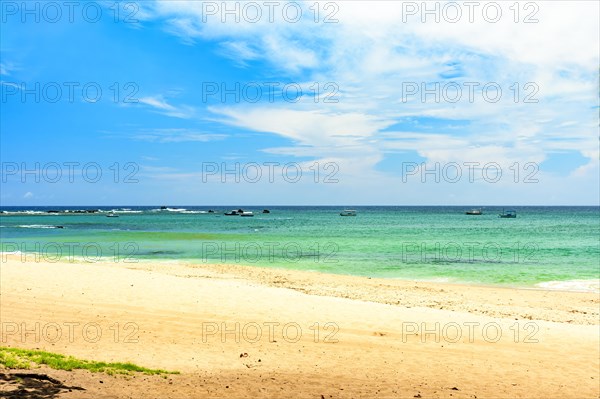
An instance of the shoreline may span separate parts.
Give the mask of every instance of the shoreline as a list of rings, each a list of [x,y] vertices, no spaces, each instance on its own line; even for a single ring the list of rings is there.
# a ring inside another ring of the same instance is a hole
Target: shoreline
[[[176,262],[98,263],[24,263],[15,255],[0,264],[0,304],[2,311],[2,346],[39,349],[91,360],[134,363],[142,366],[183,372],[166,380],[141,377],[130,384],[117,377],[96,376],[76,371],[47,373],[85,387],[91,396],[63,396],[70,397],[304,397],[430,397],[459,398],[490,397],[542,398],[549,397],[598,398],[599,340],[598,334],[600,298],[596,294],[478,287],[365,278],[299,271],[266,269],[232,265],[186,265]]]
[[[582,279],[554,280],[538,282],[533,285],[521,285],[495,284],[479,282],[459,281],[439,281],[450,278],[444,277],[425,279],[416,279],[400,277],[386,277],[368,276],[344,273],[334,273],[311,269],[307,270],[274,266],[256,265],[240,263],[224,263],[216,262],[210,263],[188,258],[184,259],[148,259],[138,258],[139,261],[150,263],[163,262],[171,262],[180,263],[185,265],[198,267],[220,265],[227,265],[233,267],[244,267],[285,272],[285,271],[320,274],[331,276],[345,276],[368,280],[377,279],[385,281],[397,281],[405,283],[415,283],[436,284],[467,288],[472,287],[496,289],[530,290],[537,291],[564,292],[581,293],[600,294],[600,277],[597,279]],[[576,281],[599,285],[592,290],[568,289],[540,287],[539,284],[544,284],[556,282],[560,283],[573,282]]]
[[[376,277],[344,273],[334,273],[311,269],[307,270],[263,265],[238,263],[204,262],[199,259],[189,258],[171,259],[173,258],[132,258],[132,261],[119,261],[114,263],[125,265],[140,263],[176,263],[189,266],[198,267],[210,267],[216,265],[228,265],[234,267],[243,267],[284,272],[287,271],[308,273],[323,274],[330,276],[346,276],[367,279],[380,279],[386,281],[394,281],[449,285],[459,287],[474,287],[496,289],[505,289],[581,293],[600,294],[600,278],[596,279],[576,279],[543,281],[528,285],[495,284],[479,282],[461,281],[438,281],[450,278],[444,277],[440,277],[428,279],[413,279],[401,277]],[[562,284],[573,282],[578,282],[594,286],[594,288],[588,289],[574,288],[576,289],[554,288],[544,287],[538,285],[543,284],[555,283]],[[92,264],[100,262],[103,263],[112,263],[113,256],[103,256],[97,261],[90,261],[81,256],[71,256],[72,260],[67,261],[64,263],[81,263]],[[41,256],[39,252],[32,251],[28,252],[17,251],[11,252],[6,252],[0,251],[0,260],[3,261],[6,256],[22,256],[22,254],[34,256],[36,255]],[[55,263],[64,262],[62,259],[57,262],[48,262],[49,263]],[[46,260],[34,263],[41,263],[48,261]]]
[[[465,311],[474,314],[521,319],[531,319],[589,325],[600,325],[600,293],[569,290],[557,290],[532,286],[526,287],[518,287],[499,285],[471,284],[456,282],[442,282],[396,278],[369,277],[346,274],[329,273],[315,270],[305,270],[226,263],[205,263],[192,259],[145,259],[137,258],[130,262],[113,262],[110,256],[96,262],[91,262],[80,257],[74,257],[72,261],[60,260],[56,262],[28,262],[37,265],[90,265],[131,270],[158,272],[177,277],[196,278],[239,279],[270,287],[288,289],[311,295],[326,297],[340,297],[390,305]],[[0,266],[5,261],[21,263],[20,255],[0,254]],[[462,301],[466,296],[480,305],[466,308]],[[564,300],[553,304],[554,297],[560,297]],[[540,309],[545,309],[544,314],[540,313]]]

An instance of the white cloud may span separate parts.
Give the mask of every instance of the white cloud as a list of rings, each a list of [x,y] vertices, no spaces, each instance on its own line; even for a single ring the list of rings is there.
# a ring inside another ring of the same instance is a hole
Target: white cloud
[[[207,142],[217,140],[221,140],[227,137],[226,135],[222,134],[205,133],[190,129],[176,128],[170,129],[156,129],[140,131],[132,136],[133,139],[143,141],[166,143],[191,142]]]
[[[257,107],[239,108],[210,108],[213,112],[227,117],[223,122],[253,130],[276,133],[291,139],[302,145],[322,146],[351,146],[359,143],[361,139],[367,138],[375,134],[378,130],[390,125],[392,121],[380,120],[374,116],[357,112],[353,113],[339,113],[316,110],[309,110],[267,107]]]
[[[0,85],[15,88],[16,90],[20,90],[22,89],[21,85],[17,84],[13,82],[0,81]],[[12,90],[11,93],[13,93]],[[8,96],[8,93],[7,94]]]
[[[3,62],[1,63],[0,64],[0,75],[4,75],[7,76],[11,75],[12,72],[20,69],[13,63],[11,62]]]
[[[195,110],[193,107],[185,105],[175,106],[172,105],[167,102],[162,95],[143,97],[139,99],[139,103],[147,105],[153,108],[158,112],[165,115],[177,118],[188,119],[195,115]]]
[[[241,66],[247,66],[246,61],[254,60],[260,58],[260,53],[248,43],[243,41],[226,41],[221,44],[223,49],[220,53],[231,59],[237,64]]]
[[[591,149],[598,148],[598,74],[600,37],[599,2],[501,2],[502,16],[497,24],[486,21],[482,13],[483,1],[475,13],[473,24],[467,21],[467,9],[462,1],[462,21],[454,24],[446,21],[421,23],[422,13],[407,15],[405,6],[409,3],[422,7],[445,7],[448,2],[416,2],[366,1],[338,2],[337,24],[314,23],[309,7],[315,2],[302,2],[307,17],[294,24],[276,18],[276,22],[236,23],[230,19],[224,24],[219,16],[206,18],[202,2],[160,1],[151,5],[153,18],[165,20],[165,28],[192,43],[196,40],[219,41],[228,57],[237,55],[242,66],[245,61],[262,60],[273,66],[273,73],[303,81],[335,82],[340,89],[340,101],[335,105],[304,98],[297,104],[262,104],[214,107],[210,109],[224,123],[256,131],[273,133],[292,140],[295,146],[264,149],[269,153],[337,160],[350,170],[360,170],[362,176],[382,177],[374,169],[389,151],[414,151],[431,163],[459,161],[480,162],[495,161],[507,166],[515,162],[543,162],[550,152],[559,148],[577,151],[589,160],[587,164],[571,172],[575,175],[593,177],[598,174],[598,152]],[[460,101],[422,101],[419,95],[407,97],[403,85],[439,82],[442,86],[450,80],[462,85],[464,92]],[[402,126],[390,131],[395,123],[401,123],[408,118],[468,121],[458,130],[434,126],[419,133]],[[480,87],[491,82],[500,86],[503,94],[498,102],[485,101]],[[150,98],[147,104],[166,112],[176,112],[161,98]],[[464,84],[479,83],[471,102]],[[533,11],[538,23],[523,23],[524,18]],[[518,22],[514,22],[516,7],[519,11]],[[527,96],[537,102],[526,103]],[[327,2],[319,2],[321,11]]]

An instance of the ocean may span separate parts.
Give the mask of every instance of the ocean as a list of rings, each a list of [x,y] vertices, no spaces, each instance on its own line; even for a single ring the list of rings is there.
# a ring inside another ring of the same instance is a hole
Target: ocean
[[[2,207],[0,217],[0,248],[3,253],[21,254],[22,261],[66,261],[77,259],[92,263],[103,258],[124,264],[141,260],[190,261],[197,263],[228,263],[374,277],[486,285],[600,292],[600,207],[582,207],[519,206],[509,208],[517,210],[517,219],[498,218],[503,207],[484,207],[482,215],[465,215],[469,207],[371,206],[356,206],[357,216],[341,217],[339,207],[297,206],[241,206],[244,210],[254,212],[254,217],[228,216],[223,214],[240,206],[175,206],[162,209],[158,206],[72,207]],[[78,213],[85,210],[97,210],[93,213]],[[119,217],[107,217],[110,213]]]

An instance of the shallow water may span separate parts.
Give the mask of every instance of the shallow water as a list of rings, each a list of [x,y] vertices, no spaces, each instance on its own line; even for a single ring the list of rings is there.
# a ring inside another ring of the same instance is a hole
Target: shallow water
[[[234,263],[376,277],[412,279],[588,291],[597,291],[600,274],[600,212],[598,207],[516,207],[517,219],[497,218],[502,207],[486,207],[480,217],[463,214],[469,207],[356,207],[358,216],[340,217],[338,207],[268,207],[272,213],[262,215],[260,207],[241,207],[255,213],[255,217],[223,216],[224,211],[240,208],[236,206],[205,207],[179,206],[163,210],[158,207],[121,207],[54,207],[34,208],[4,207],[0,219],[0,235],[3,253],[38,253],[22,257],[31,261],[38,259],[54,261],[81,258],[92,261],[101,257],[108,257],[124,263],[138,259],[178,259],[209,263]],[[63,213],[68,209],[100,209],[99,213]],[[120,217],[105,217],[111,210]],[[47,214],[49,209],[62,211],[57,214]]]

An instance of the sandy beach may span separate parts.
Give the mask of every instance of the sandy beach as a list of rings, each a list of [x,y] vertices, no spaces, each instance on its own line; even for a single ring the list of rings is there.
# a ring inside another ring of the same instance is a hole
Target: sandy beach
[[[61,389],[58,398],[129,398],[264,397],[341,398],[599,398],[600,295],[591,293],[481,287],[333,275],[289,270],[168,262],[111,263],[23,262],[18,255],[5,255],[0,270],[0,312],[2,346],[40,349],[92,360],[131,362],[146,367],[178,371],[182,374],[163,376],[112,376],[81,371],[66,372],[42,368],[34,372],[47,374],[73,390]],[[11,388],[6,377],[0,380],[0,393]],[[16,370],[0,370],[8,375]]]

